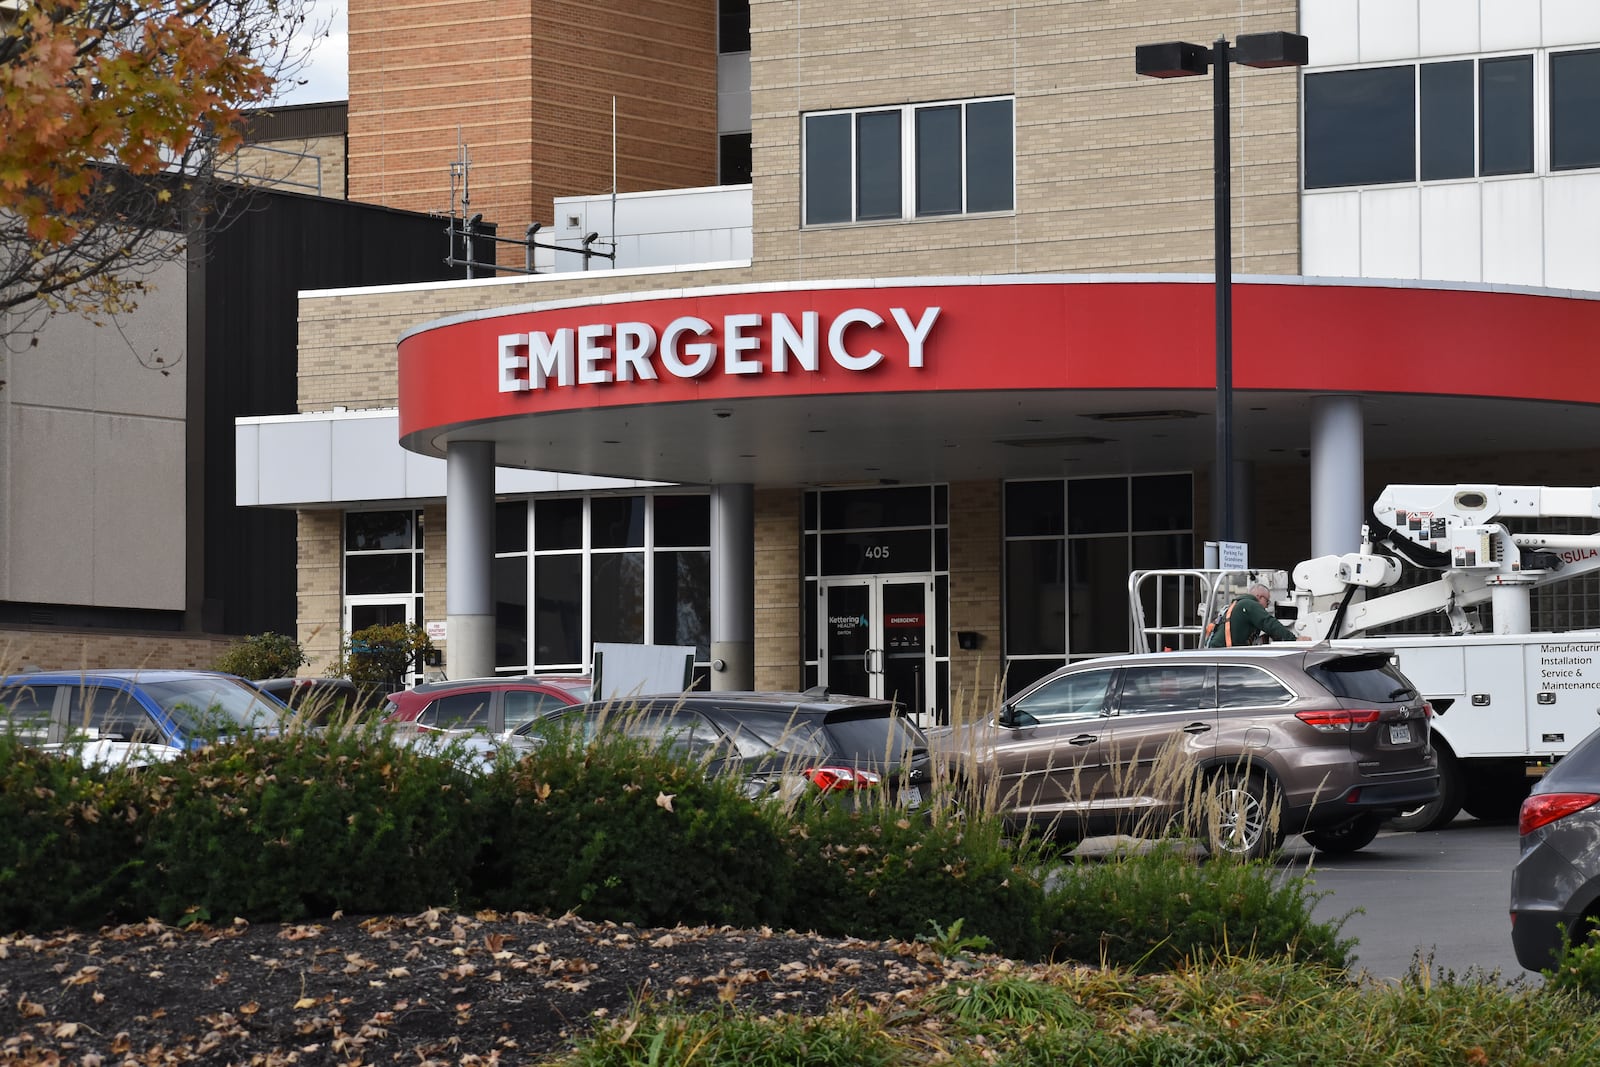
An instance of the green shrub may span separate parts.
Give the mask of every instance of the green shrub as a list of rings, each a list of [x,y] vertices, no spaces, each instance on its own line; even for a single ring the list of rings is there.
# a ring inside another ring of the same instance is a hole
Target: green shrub
[[[0,734],[0,917],[0,930],[41,930],[76,924],[96,925],[126,910],[126,903],[148,817],[138,773],[117,768],[104,771],[89,770],[70,756],[48,754],[26,746],[11,734]]]
[[[416,910],[455,903],[469,875],[481,830],[472,774],[449,760],[397,745],[377,728],[337,735],[295,731],[277,738],[247,739],[211,746],[164,772],[162,790],[138,884],[152,913],[172,920],[189,913],[203,920],[291,920],[343,910],[361,913]]]
[[[311,661],[299,641],[285,635],[269,632],[251,636],[228,646],[213,664],[213,669],[254,680],[293,676],[301,666]]]
[[[1579,928],[1582,936],[1569,938],[1569,943],[1553,966],[1542,971],[1547,989],[1573,993],[1600,1000],[1600,923],[1590,918]]]
[[[424,628],[415,623],[394,623],[370,626],[349,635],[343,642],[338,656],[328,669],[329,676],[349,678],[360,686],[381,689],[386,693],[401,688],[409,674],[418,668],[418,656],[434,648]]]
[[[1184,962],[1230,956],[1285,956],[1341,969],[1348,966],[1354,941],[1338,935],[1344,921],[1314,922],[1310,912],[1321,895],[1312,890],[1307,877],[1286,874],[1265,863],[1224,861],[1204,862],[1175,844],[1105,860],[1068,863],[1051,875],[1047,905],[1055,958],[1148,971],[1165,970]]]
[[[995,817],[973,813],[963,817],[944,809],[906,809],[870,802],[854,805],[826,799],[795,808],[786,836],[794,858],[797,889],[787,925],[832,936],[912,939],[929,928],[946,929],[959,922],[968,934],[987,938],[997,952],[1021,958],[1038,958],[1043,949],[1043,892]]]
[[[699,765],[646,748],[620,734],[603,734],[587,745],[572,732],[557,733],[519,763],[501,766],[485,781],[492,830],[475,882],[477,898],[495,909],[581,913],[584,917],[656,925],[703,922],[751,926],[776,921],[781,915],[789,879],[787,857],[772,825],[732,778],[708,778]]]

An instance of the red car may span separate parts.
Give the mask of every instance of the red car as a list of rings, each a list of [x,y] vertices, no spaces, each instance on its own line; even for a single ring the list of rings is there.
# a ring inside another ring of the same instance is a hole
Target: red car
[[[437,731],[471,730],[497,734],[590,699],[592,681],[588,676],[546,676],[496,677],[432,682],[390,694],[383,708],[382,721],[389,723],[414,723],[419,729]]]

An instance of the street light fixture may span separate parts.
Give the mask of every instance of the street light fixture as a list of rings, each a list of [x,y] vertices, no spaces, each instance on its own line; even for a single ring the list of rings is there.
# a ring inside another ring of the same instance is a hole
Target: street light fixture
[[[1232,254],[1231,243],[1229,62],[1259,68],[1298,66],[1308,63],[1308,40],[1304,35],[1277,31],[1239,35],[1231,47],[1225,36],[1219,36],[1210,48],[1181,40],[1136,46],[1136,74],[1160,78],[1199,76],[1213,70],[1214,203],[1216,358],[1216,447],[1213,473],[1220,487],[1214,497],[1221,514],[1212,523],[1219,541],[1234,541],[1234,493],[1232,423]]]

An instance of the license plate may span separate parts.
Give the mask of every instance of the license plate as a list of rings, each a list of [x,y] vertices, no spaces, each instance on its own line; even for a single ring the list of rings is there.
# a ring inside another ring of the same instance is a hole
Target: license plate
[[[1410,724],[1402,723],[1390,725],[1389,730],[1391,743],[1396,745],[1409,744],[1412,738]]]
[[[908,807],[916,807],[920,805],[922,801],[922,796],[919,788],[914,786],[910,786],[903,788],[900,795],[903,806]]]

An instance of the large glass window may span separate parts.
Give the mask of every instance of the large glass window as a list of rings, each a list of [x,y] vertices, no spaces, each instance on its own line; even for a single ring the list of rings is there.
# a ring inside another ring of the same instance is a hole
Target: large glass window
[[[645,643],[695,646],[697,663],[709,663],[710,543],[709,499],[704,494],[673,494],[548,498],[499,504],[496,517],[496,670],[503,674],[586,671],[595,642]]]
[[[1003,493],[1006,687],[1011,694],[1069,660],[1127,650],[1129,638],[1128,576],[1131,570],[1193,566],[1194,559],[1192,474],[1168,474],[1008,482]]]
[[[422,512],[416,508],[381,511],[347,512],[344,519],[343,586],[346,632],[354,632],[372,625],[423,621],[423,582],[424,536]]]
[[[803,119],[804,221],[808,225],[1010,211],[1015,203],[1014,101],[1009,97],[811,114]]]
[[[1600,83],[1600,50],[1554,53],[1550,57],[1550,164],[1552,171],[1600,166]]]
[[[1541,121],[1534,86],[1536,65],[1545,53],[1311,73],[1305,76],[1305,189],[1536,173],[1536,131]],[[1600,133],[1591,117],[1600,101],[1600,50],[1549,53],[1550,170],[1600,165]]]
[[[1397,66],[1310,74],[1305,77],[1305,188],[1409,182],[1415,178],[1415,66]]]

